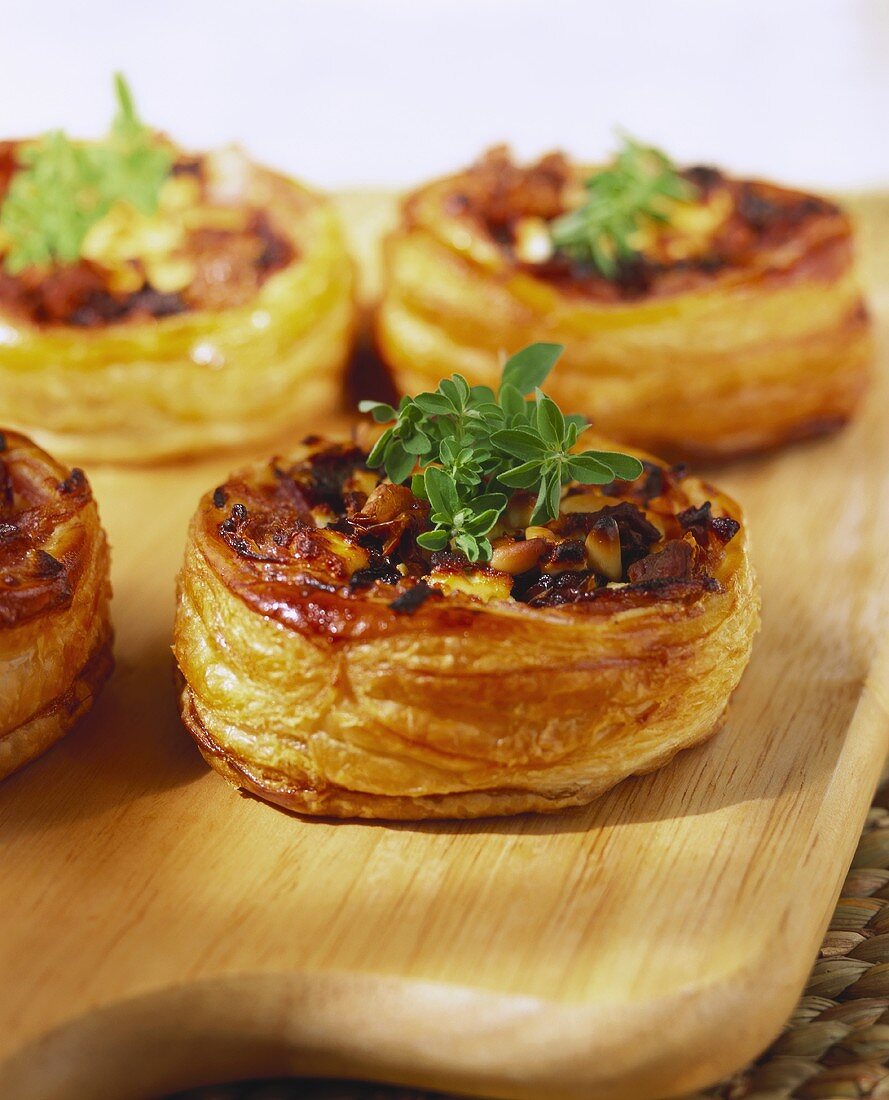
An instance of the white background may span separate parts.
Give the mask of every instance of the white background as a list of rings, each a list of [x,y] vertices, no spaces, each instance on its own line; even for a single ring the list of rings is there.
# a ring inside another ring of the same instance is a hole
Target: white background
[[[669,149],[680,161],[709,162],[796,182],[834,186],[889,184],[889,0],[500,0],[257,0],[228,3],[218,0],[1,0],[3,46],[0,70],[0,134],[20,136],[58,125],[84,135],[102,132],[111,114],[109,73],[119,66],[129,75],[144,117],[194,148],[239,140],[260,158],[325,186],[410,182],[458,166],[495,141],[509,140],[528,156],[558,145],[591,160],[609,151],[615,125]]]

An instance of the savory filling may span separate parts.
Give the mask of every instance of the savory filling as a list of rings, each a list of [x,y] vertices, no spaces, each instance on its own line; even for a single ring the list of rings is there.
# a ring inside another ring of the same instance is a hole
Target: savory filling
[[[296,251],[265,210],[249,201],[252,165],[235,149],[188,158],[137,120],[126,85],[118,84],[119,114],[109,136],[102,142],[76,143],[59,132],[32,141],[0,142],[0,311],[36,324],[94,327],[197,310],[221,310],[247,303],[271,274],[293,262]]]
[[[75,469],[63,481],[48,477],[44,463],[32,452],[17,452],[15,461],[11,460],[6,436],[0,432],[0,627],[14,625],[50,610],[69,605],[72,595],[72,580],[65,562],[45,549],[59,525],[91,501],[91,491],[82,470]]]
[[[613,164],[586,176],[561,153],[551,153],[528,167],[515,164],[507,147],[493,148],[458,178],[445,200],[447,213],[468,219],[495,244],[511,265],[570,290],[601,301],[627,300],[686,291],[702,284],[722,269],[742,269],[756,262],[765,250],[777,250],[798,240],[801,227],[812,219],[841,215],[837,207],[823,199],[756,181],[732,179],[712,167],[675,168],[661,152],[628,141]]]
[[[684,469],[645,462],[643,475],[634,482],[617,480],[604,486],[566,486],[556,519],[531,525],[532,494],[517,491],[491,535],[492,553],[487,563],[472,562],[460,550],[429,551],[418,544],[418,537],[431,530],[429,503],[367,466],[367,451],[353,444],[330,443],[309,437],[305,442],[306,455],[284,466],[273,460],[258,479],[232,481],[217,490],[212,501],[219,514],[215,530],[234,553],[260,570],[346,596],[359,595],[385,600],[396,611],[410,613],[428,599],[459,593],[483,601],[512,599],[538,608],[590,602],[618,589],[666,595],[689,588],[719,589],[715,576],[727,545],[740,528],[738,521],[715,511],[710,502],[694,506],[684,488]]]
[[[700,482],[686,482],[682,467],[665,467],[610,450],[582,449],[589,425],[580,416],[566,414],[540,389],[564,348],[539,342],[522,349],[505,362],[497,392],[483,386],[472,387],[458,374],[441,381],[435,391],[402,398],[397,409],[380,402],[362,402],[360,408],[386,427],[370,449],[308,437],[301,455],[218,487],[205,518],[213,537],[227,545],[253,577],[245,586],[253,596],[266,592],[264,610],[275,614],[299,588],[384,601],[397,612],[412,612],[428,599],[460,595],[483,601],[511,600],[542,608],[589,603],[619,592],[624,599],[657,591],[666,597],[719,589],[719,565],[740,524],[700,497]]]

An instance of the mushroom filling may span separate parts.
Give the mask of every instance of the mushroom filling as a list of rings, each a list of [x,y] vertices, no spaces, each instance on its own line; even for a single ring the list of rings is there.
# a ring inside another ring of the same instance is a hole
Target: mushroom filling
[[[635,482],[616,481],[601,487],[569,485],[564,488],[558,518],[542,526],[531,526],[532,495],[515,491],[492,536],[493,552],[489,563],[471,563],[462,553],[451,550],[429,552],[417,544],[417,537],[431,528],[429,504],[366,466],[367,452],[353,444],[332,444],[310,437],[305,457],[291,463],[272,462],[255,479],[230,481],[213,495],[219,537],[240,557],[298,583],[314,585],[345,595],[385,599],[396,612],[413,612],[429,598],[458,594],[482,600],[515,600],[538,608],[590,602],[618,589],[644,593],[719,588],[716,573],[728,544],[741,528],[736,519],[716,512],[711,501],[695,504],[684,487],[685,469],[644,462],[644,475]]]
[[[558,285],[560,289],[604,301],[631,300],[686,291],[703,285],[719,271],[749,267],[767,250],[778,249],[796,240],[803,224],[825,216],[843,221],[840,209],[826,200],[757,181],[732,179],[716,168],[697,166],[678,171],[693,195],[693,201],[674,204],[662,221],[652,222],[633,237],[633,253],[616,257],[615,274],[608,276],[563,251],[552,241],[551,225],[559,217],[582,206],[584,200],[583,173],[561,153],[550,153],[528,167],[515,164],[507,147],[494,147],[455,180],[444,202],[447,214],[470,220],[476,228],[492,240],[510,265]]]

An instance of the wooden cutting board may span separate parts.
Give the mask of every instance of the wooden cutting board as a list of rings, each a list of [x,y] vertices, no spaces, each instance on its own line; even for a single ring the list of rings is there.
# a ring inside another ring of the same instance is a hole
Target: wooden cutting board
[[[889,261],[889,197],[860,200],[866,274],[881,329],[881,372],[861,420],[837,437],[737,467],[719,476],[748,508],[764,601],[764,628],[723,732],[656,775],[626,782],[591,808],[550,817],[411,825],[333,823],[297,819],[239,795],[207,768],[178,722],[173,702],[169,648],[174,583],[187,521],[201,491],[220,480],[233,459],[143,472],[90,472],[113,546],[118,671],[91,717],[51,752],[0,787],[0,1061],[3,1100],[143,1100],[181,1087],[246,1076],[288,1073],[354,1075],[504,1097],[652,1098],[678,1095],[739,1067],[775,1035],[800,992],[853,851],[886,749],[889,718],[889,648],[886,643],[889,518]],[[355,197],[346,202],[363,249],[391,213],[391,203]]]

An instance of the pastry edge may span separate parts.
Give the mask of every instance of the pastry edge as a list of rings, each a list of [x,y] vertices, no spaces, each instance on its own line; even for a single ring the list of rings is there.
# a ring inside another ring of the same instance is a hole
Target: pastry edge
[[[0,735],[0,780],[4,779],[50,749],[91,709],[95,700],[114,668],[113,647],[113,633],[108,626],[102,633],[99,644],[73,679],[68,688],[23,723]]]
[[[175,675],[179,691],[179,708],[182,721],[207,763],[234,787],[295,814],[329,818],[416,821],[436,819],[470,819],[507,816],[525,813],[552,813],[589,804],[626,779],[644,776],[669,764],[680,752],[700,745],[716,734],[725,722],[730,699],[712,725],[685,743],[671,745],[653,754],[636,769],[617,780],[612,779],[550,796],[528,790],[500,788],[418,796],[386,795],[351,790],[331,784],[318,788],[273,780],[274,774],[251,770],[215,740],[198,714],[192,690],[177,669]]]

